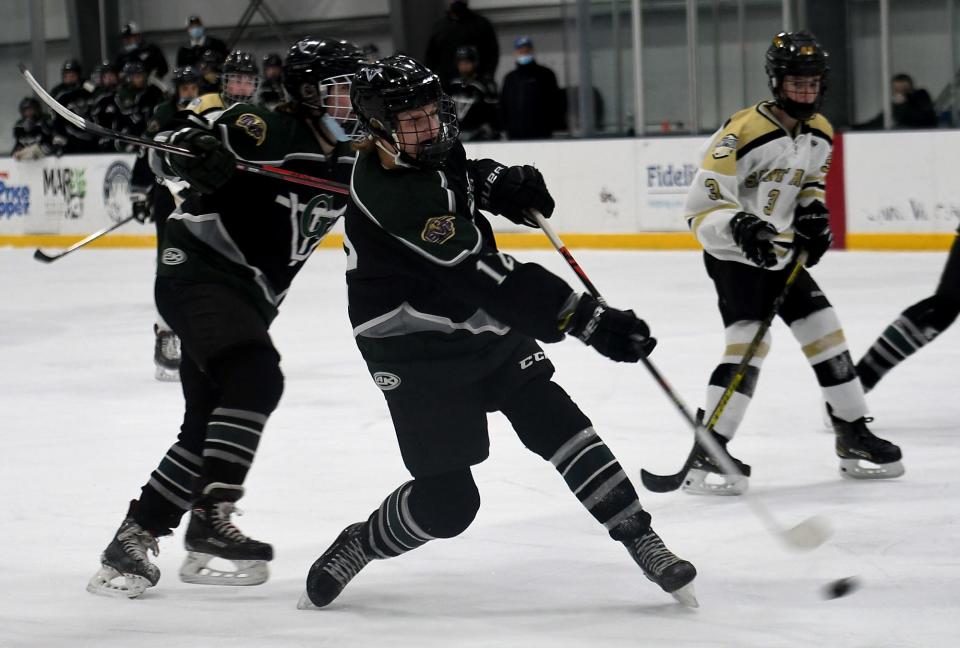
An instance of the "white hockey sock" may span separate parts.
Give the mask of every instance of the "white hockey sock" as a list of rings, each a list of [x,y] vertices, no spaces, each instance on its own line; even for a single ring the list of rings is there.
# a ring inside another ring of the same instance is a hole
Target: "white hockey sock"
[[[711,375],[707,389],[704,424],[708,423],[709,419],[727,387],[733,381],[737,369],[760,326],[760,322],[753,320],[742,320],[734,323],[725,329],[726,346],[721,362]],[[728,439],[732,439],[744,416],[755,390],[762,363],[770,348],[772,338],[769,329],[749,362],[744,377],[726,405],[713,429]]]

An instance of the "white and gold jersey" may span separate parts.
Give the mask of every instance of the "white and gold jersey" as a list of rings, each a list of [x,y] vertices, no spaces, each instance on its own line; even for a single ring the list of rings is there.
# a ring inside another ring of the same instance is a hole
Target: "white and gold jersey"
[[[778,261],[772,269],[781,269],[787,265],[794,235],[793,224],[795,208],[799,205],[805,206],[816,200],[825,203],[825,178],[830,164],[833,130],[828,120],[819,114],[797,126],[796,135],[791,135],[770,111],[771,102],[762,102],[734,114],[713,136],[704,152],[701,164],[688,193],[684,211],[688,224],[705,250],[716,258],[751,265],[733,239],[730,222],[734,215],[741,211],[753,214],[771,223],[780,233],[775,239]]]

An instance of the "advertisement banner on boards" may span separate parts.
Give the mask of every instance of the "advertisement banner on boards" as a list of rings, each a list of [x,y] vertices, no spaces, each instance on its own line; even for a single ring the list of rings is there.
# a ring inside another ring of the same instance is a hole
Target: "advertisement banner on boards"
[[[12,235],[25,234],[87,234],[125,218],[130,212],[129,187],[135,155],[102,155],[47,157],[38,160],[20,161],[0,157],[0,234]]]
[[[960,185],[956,178],[956,171],[960,166],[960,131],[931,131],[858,133],[847,133],[844,138],[845,156],[845,182],[847,217],[847,231],[851,233],[907,234],[950,233],[957,228],[960,217]]]

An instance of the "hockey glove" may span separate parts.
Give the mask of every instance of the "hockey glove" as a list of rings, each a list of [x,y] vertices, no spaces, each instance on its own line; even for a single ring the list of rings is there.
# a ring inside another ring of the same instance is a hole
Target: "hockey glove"
[[[153,222],[154,219],[153,206],[151,197],[152,187],[131,187],[130,199],[131,201],[132,214],[135,220],[140,223]]]
[[[535,167],[527,165],[507,167],[499,167],[494,171],[498,175],[492,182],[489,193],[489,204],[490,210],[500,214],[517,224],[536,228],[538,226],[535,219],[527,213],[528,209],[537,209],[546,219],[551,216],[555,207],[555,202],[547,190],[543,176]]]
[[[774,226],[752,214],[744,212],[738,212],[733,218],[730,223],[734,241],[741,249],[748,260],[762,268],[768,268],[777,264],[777,258],[771,240],[779,233]]]
[[[807,251],[808,255],[805,267],[814,267],[833,243],[833,236],[830,227],[828,209],[819,201],[814,201],[806,207],[798,206],[795,211],[794,224],[797,245]]]
[[[590,295],[584,294],[580,298],[567,326],[565,332],[577,338],[606,357],[618,362],[637,362],[651,353],[657,344],[656,338],[651,337],[647,324],[636,316],[632,310],[623,311],[602,305]]]
[[[227,182],[235,172],[236,159],[233,153],[226,149],[220,140],[203,130],[197,129],[188,129],[177,134],[172,138],[171,143],[184,147],[197,156],[193,158],[169,153],[166,157],[167,163],[171,170],[194,189],[205,194],[212,193]]]

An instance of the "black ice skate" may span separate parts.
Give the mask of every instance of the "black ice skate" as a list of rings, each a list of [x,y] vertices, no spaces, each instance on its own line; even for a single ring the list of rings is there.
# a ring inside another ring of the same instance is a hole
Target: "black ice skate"
[[[666,592],[670,594],[679,602],[690,607],[699,607],[692,582],[697,574],[695,567],[689,562],[674,555],[664,544],[662,540],[651,528],[643,534],[633,539],[622,541],[632,558],[640,567],[647,578],[658,585]]]
[[[318,609],[326,606],[335,600],[346,586],[357,574],[365,566],[374,558],[364,545],[361,535],[366,527],[366,521],[350,525],[344,529],[334,542],[312,565],[307,576],[305,593],[301,597],[297,605],[298,609]]]
[[[867,427],[868,419],[864,417],[852,422],[844,421],[830,414],[836,437],[836,453],[840,460],[840,472],[845,477],[857,479],[880,479],[895,478],[903,475],[905,471],[901,461],[902,454],[898,446],[874,435]]]
[[[740,495],[748,490],[751,467],[731,455],[727,449],[728,438],[710,430],[710,433],[719,446],[720,450],[731,460],[738,470],[740,474],[728,474],[722,467],[706,450],[698,440],[695,444],[691,456],[688,460],[690,467],[685,476],[682,487],[684,491],[692,494],[709,495]],[[697,410],[697,423],[702,424],[704,410]]]
[[[155,369],[155,378],[160,381],[175,382],[180,380],[179,370],[181,358],[181,346],[179,337],[170,330],[162,330],[154,323],[155,338],[155,351],[154,355]]]
[[[148,548],[156,556],[159,552],[157,539],[128,516],[120,526],[114,537],[101,556],[101,567],[88,583],[87,591],[91,593],[118,597],[137,598],[148,588],[156,585],[160,577],[160,569],[150,562],[147,553]]]
[[[257,585],[266,581],[269,575],[267,564],[273,557],[272,545],[249,538],[231,523],[231,514],[239,511],[234,504],[243,494],[243,487],[215,482],[208,485],[193,506],[190,522],[186,533],[185,544],[188,554],[180,570],[180,579],[185,583],[239,586]],[[207,566],[215,558],[231,561],[235,567],[235,571],[227,571]]]

